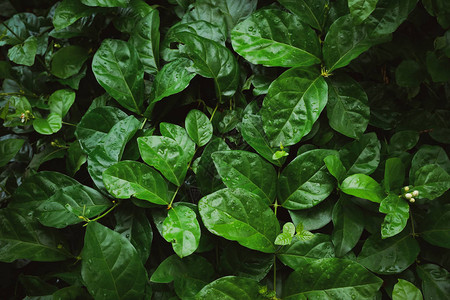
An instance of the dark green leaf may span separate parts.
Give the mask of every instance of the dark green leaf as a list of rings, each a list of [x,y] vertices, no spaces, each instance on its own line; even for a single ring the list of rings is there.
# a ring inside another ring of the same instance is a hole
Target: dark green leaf
[[[413,60],[403,60],[397,68],[395,72],[395,78],[398,85],[404,87],[418,87],[425,78],[425,73],[417,62]]]
[[[399,196],[395,194],[389,194],[380,204],[379,211],[386,214],[383,222],[381,228],[381,235],[383,239],[389,237],[391,237],[401,232],[405,227],[407,223],[409,216],[409,204],[404,198]]]
[[[450,74],[449,70],[450,64],[450,60],[446,57],[439,56],[436,52],[428,51],[426,58],[426,64],[428,72],[431,76],[433,82],[440,82],[444,83],[450,80]]]
[[[82,3],[89,6],[112,7],[126,7],[130,1],[131,0],[81,0]]]
[[[13,159],[22,147],[25,141],[26,140],[20,139],[8,139],[0,141],[0,167],[2,167],[8,163],[11,159]]]
[[[206,228],[212,233],[223,237],[230,240],[235,240],[245,247],[267,253],[273,253],[276,249],[273,243],[279,231],[279,224],[277,219],[273,212],[260,197],[245,190],[241,189],[229,189],[227,188],[208,195],[202,198],[199,203],[199,211]]]
[[[319,229],[326,225],[331,221],[332,215],[332,211],[334,202],[329,200],[325,200],[320,203],[312,208],[305,210],[290,210],[289,213],[294,224],[302,223],[305,230],[314,230]]]
[[[443,169],[439,165],[435,164],[430,164],[422,167],[416,171],[415,176],[414,185],[414,189],[419,191],[419,195],[418,198],[424,198],[432,200],[440,196],[446,192],[450,187],[450,175]]]
[[[34,64],[35,58],[37,51],[37,40],[35,36],[31,36],[21,43],[16,45],[8,50],[8,58],[15,63],[28,66],[32,66]]]
[[[230,188],[241,188],[260,196],[267,204],[271,204],[274,200],[276,195],[276,189],[277,175],[275,170],[272,165],[268,163],[256,154],[244,151],[234,150],[230,151],[220,151],[213,153],[212,157],[217,170],[226,186]]]
[[[90,222],[87,227],[84,242],[84,247],[81,254],[82,259],[81,270],[82,277],[90,294],[96,299],[136,299],[142,297],[147,280],[146,271],[136,250],[127,238],[96,222]]]
[[[348,177],[342,182],[341,187],[342,192],[346,193],[346,194],[365,199],[375,202],[380,203],[384,197],[383,189],[375,180],[368,176],[363,174],[355,174]]]
[[[406,130],[404,131],[400,131],[394,134],[391,138],[389,142],[389,152],[393,153],[398,152],[406,151],[411,149],[416,145],[419,140],[419,133],[416,131],[410,130]]]
[[[56,30],[59,30],[67,27],[74,23],[79,19],[83,17],[87,17],[94,12],[93,8],[84,5],[78,0],[64,0],[59,3],[55,10],[53,20],[53,24]]]
[[[130,0],[130,3],[126,7],[117,9],[120,15],[113,20],[114,26],[120,31],[132,34],[136,27],[138,23],[155,9],[143,0]]]
[[[85,289],[81,286],[70,286],[61,289],[53,293],[53,300],[58,300],[77,299],[88,299],[89,295]]]
[[[335,185],[335,180],[328,172],[325,166],[324,159],[326,156],[338,154],[333,150],[318,149],[306,152],[300,155],[296,158],[284,169],[279,177],[278,184],[278,200],[286,209],[305,209],[315,206],[328,197],[333,190]]]
[[[422,167],[429,164],[437,164],[442,168],[448,173],[450,173],[450,161],[445,150],[439,146],[423,145],[415,154],[412,160],[409,174],[409,178],[411,182],[414,180],[415,173]]]
[[[39,133],[45,135],[50,135],[59,131],[62,127],[62,116],[56,113],[50,113],[47,117],[46,119],[41,118],[37,118],[33,120],[33,128]]]
[[[33,261],[62,261],[67,259],[69,254],[62,246],[63,243],[62,236],[59,236],[57,232],[42,226],[36,221],[28,216],[25,216],[18,211],[9,208],[0,210],[0,261],[5,262],[12,262],[17,259],[27,259]]]
[[[328,11],[329,1],[327,0],[278,0],[281,4],[299,17],[303,22],[320,31],[323,31]]]
[[[66,168],[69,175],[74,176],[83,164],[87,162],[87,157],[83,152],[80,145],[79,141],[78,140],[70,144],[69,148],[67,151]]]
[[[77,74],[81,69],[84,63],[89,57],[88,50],[82,47],[78,46],[67,46],[54,53],[52,57],[51,68],[52,74],[60,78],[65,79]]]
[[[144,70],[142,64],[139,59],[138,53],[134,47],[125,42],[120,40],[107,39],[102,42],[100,47],[95,54],[92,63],[92,70],[99,84],[116,100],[124,107],[136,113],[141,113],[141,108],[144,98],[144,80],[143,82]]]
[[[220,295],[220,299],[227,300],[233,300],[237,299],[244,300],[252,300],[263,299],[259,293],[259,286],[257,282],[253,280],[248,278],[231,276],[227,276],[218,279],[205,286],[196,296],[195,299],[200,300],[213,300],[218,298],[218,295]]]
[[[307,262],[289,276],[283,289],[284,299],[311,299],[315,298],[319,299],[373,299],[376,293],[381,286],[383,282],[382,280],[366,270],[363,266],[353,261],[333,258],[326,258]],[[297,284],[300,280],[303,284]]]
[[[420,249],[418,242],[411,236],[407,233],[402,234],[390,238],[382,239],[378,235],[373,235],[366,240],[358,257],[358,262],[365,266],[368,269],[373,272],[380,274],[396,274],[402,272],[411,265],[415,261]]]
[[[110,194],[119,199],[127,199],[131,197],[135,197],[142,200],[146,200],[155,204],[166,205],[170,202],[168,191],[168,186],[166,182],[159,173],[147,165],[134,161],[121,161],[107,168],[103,173],[103,181],[106,188]]]
[[[69,90],[61,89],[63,90],[58,90],[51,94],[48,101],[49,106],[51,113],[57,114],[58,115],[62,118],[66,115],[73,104],[75,100],[76,95],[73,91]]]
[[[381,145],[375,133],[369,133],[363,135],[360,139],[344,146],[339,152],[341,160],[347,170],[347,176],[350,175],[360,173],[364,174],[369,175],[375,171],[380,161],[380,151]]]
[[[443,299],[447,298],[450,293],[450,273],[445,269],[437,265],[431,264],[426,264],[422,265],[418,265],[416,269],[419,276],[422,280],[422,289],[425,299]]]
[[[421,300],[423,299],[421,291],[413,284],[408,281],[402,279],[398,279],[398,283],[396,284],[395,285],[392,294],[392,299],[395,300],[411,299],[412,300]]]
[[[334,226],[332,234],[332,240],[335,247],[336,256],[342,257],[355,247],[360,238],[364,228],[364,216],[359,207],[352,203],[348,197],[341,197],[335,205],[333,209],[332,216],[333,224]]]
[[[330,155],[326,157],[325,156],[324,161],[326,166],[331,175],[332,175],[337,179],[338,183],[342,182],[344,179],[347,172],[345,168],[337,155]]]
[[[390,190],[391,191],[396,191],[400,189],[403,185],[405,178],[405,168],[400,158],[390,158],[385,162],[384,183],[385,190],[388,194]]]
[[[261,64],[267,66],[279,66],[284,67],[305,66],[309,66],[320,62],[320,46],[319,41],[314,31],[301,23],[301,19],[296,16],[280,10],[266,9],[255,13],[235,27],[231,33],[232,44],[235,51],[253,64]]]
[[[212,138],[213,130],[212,124],[205,114],[198,110],[191,110],[186,117],[185,122],[185,127],[188,134],[193,141],[200,147],[206,145],[210,140]]]
[[[349,0],[348,3],[349,9],[351,14],[353,18],[356,22],[355,23],[359,24],[362,22],[374,11],[377,4],[378,0]]]
[[[370,112],[367,95],[361,86],[349,76],[340,76],[336,77],[332,77],[328,82],[328,97],[327,114],[330,126],[335,130],[342,134],[352,138],[358,139],[365,131],[369,122]]]
[[[420,223],[420,236],[428,242],[433,245],[450,249],[450,203],[445,203],[447,204],[432,206],[429,212]]]
[[[312,69],[294,68],[285,72],[270,85],[268,93],[263,102],[263,106],[261,112],[264,130],[269,138],[271,146],[276,147],[281,145],[286,146],[295,144],[301,140],[301,138],[310,132],[314,123],[318,118],[327,103],[328,89],[324,78]]]

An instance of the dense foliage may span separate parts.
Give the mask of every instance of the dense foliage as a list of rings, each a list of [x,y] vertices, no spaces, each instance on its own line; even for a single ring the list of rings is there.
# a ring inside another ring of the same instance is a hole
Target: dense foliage
[[[1,108],[0,167],[0,282],[2,299],[320,299],[446,299],[450,294],[450,163],[446,150],[450,141],[450,2],[446,0],[186,0],[151,1],[135,0],[0,0],[0,47]]]

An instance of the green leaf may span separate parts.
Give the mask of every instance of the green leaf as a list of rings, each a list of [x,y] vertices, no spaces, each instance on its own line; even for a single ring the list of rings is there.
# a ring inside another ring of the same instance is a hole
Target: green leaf
[[[294,242],[290,245],[283,247],[277,254],[277,258],[284,264],[295,270],[299,269],[307,263],[320,259],[326,258],[335,257],[335,251],[329,235],[317,233],[312,238],[305,241],[294,238]]]
[[[62,236],[59,236],[57,231],[41,226],[37,221],[27,216],[20,212],[10,208],[0,209],[0,243],[2,246],[0,249],[0,261],[10,263],[17,259],[27,259],[33,261],[45,261],[49,262],[56,261],[62,261],[68,259],[68,252],[61,247],[63,243]]]
[[[418,265],[416,269],[419,276],[422,280],[422,289],[425,299],[444,299],[449,296],[450,290],[450,273],[445,269],[437,265],[431,264],[426,264],[422,265]]]
[[[392,294],[392,299],[395,300],[411,299],[412,300],[422,300],[423,298],[421,291],[413,284],[408,281],[402,279],[398,279],[398,283],[396,284],[395,285]]]
[[[185,58],[179,58],[167,64],[156,74],[155,79],[153,83],[151,93],[150,95],[151,103],[154,103],[163,99],[164,98],[182,91],[187,87],[192,79],[196,74],[190,71],[190,69],[192,66],[192,62]]]
[[[51,64],[51,73],[57,77],[62,79],[66,79],[77,74],[81,69],[84,63],[89,57],[88,50],[82,47],[78,46],[68,46],[64,47],[53,54]]]
[[[278,0],[282,5],[300,18],[303,22],[316,29],[320,31],[323,31],[326,19],[328,12],[329,0]]]
[[[51,113],[52,113],[59,115],[62,119],[66,115],[73,104],[76,96],[74,91],[69,90],[61,89],[63,90],[58,90],[51,94],[48,101]]]
[[[448,71],[450,66],[450,61],[447,57],[443,56],[438,56],[440,55],[435,52],[428,51],[426,57],[426,65],[428,73],[430,74],[433,82],[439,82],[444,83],[450,80],[450,72]]]
[[[254,64],[261,64],[265,66],[296,67],[294,66],[309,66],[320,62],[320,43],[314,31],[301,23],[301,19],[296,16],[280,10],[270,9],[264,9],[254,13],[248,18],[236,26],[231,33],[231,39],[233,47],[236,52],[247,60]]]
[[[138,54],[143,66],[145,72],[151,74],[155,74],[158,72],[159,60],[159,44],[160,40],[159,29],[160,20],[158,10],[154,9],[139,21],[131,33],[129,44],[134,46]]]
[[[293,68],[285,72],[274,81],[270,85],[268,93],[263,102],[263,106],[261,112],[264,130],[269,138],[271,146],[276,147],[282,144],[285,146],[293,145],[300,141],[302,137],[310,132],[314,123],[318,118],[327,103],[328,89],[324,78],[319,75],[319,73],[312,70],[300,68]]]
[[[236,59],[230,50],[216,42],[188,32],[181,32],[176,35],[177,40],[183,44],[179,46],[179,48],[182,55],[192,60],[194,64],[189,70],[194,72],[204,77],[214,79],[217,95],[231,96],[235,94],[239,81],[239,67]]]
[[[164,221],[162,235],[166,241],[170,242],[176,254],[181,258],[188,256],[194,252],[198,248],[201,234],[200,230],[200,226],[196,218],[195,212],[186,206],[179,206],[169,209],[168,215]]]
[[[393,153],[405,151],[412,149],[417,143],[419,140],[419,132],[412,130],[403,130],[405,131],[400,131],[395,133],[391,138],[389,142],[389,152]]]
[[[335,205],[333,209],[332,216],[333,224],[334,226],[332,234],[332,240],[335,247],[336,255],[338,257],[342,257],[355,247],[360,238],[364,228],[364,218],[363,213],[359,207],[352,203],[348,197],[341,197]]]
[[[69,175],[73,177],[84,163],[86,163],[87,159],[87,157],[82,150],[80,144],[78,140],[74,141],[76,142],[71,143],[67,152],[66,165],[66,169]]]
[[[135,248],[140,257],[143,264],[146,262],[149,257],[153,238],[153,233],[151,225],[146,215],[144,210],[133,205],[124,206],[122,205],[114,214],[117,224],[114,230],[119,233],[131,242],[131,243]]]
[[[383,282],[382,280],[366,270],[363,266],[353,261],[333,258],[326,258],[304,263],[302,267],[291,273],[286,282],[283,292],[284,296],[283,299],[343,299],[373,299],[376,293],[381,286]],[[300,280],[304,284],[297,284]]]
[[[280,147],[271,147],[269,143],[268,139],[263,129],[262,120],[260,115],[252,114],[245,114],[242,120],[241,127],[241,133],[244,140],[263,157],[270,162],[275,165],[280,166],[284,163],[285,159],[274,160],[273,156]]]
[[[35,58],[37,51],[37,40],[35,36],[30,36],[22,43],[16,45],[8,50],[8,58],[15,63],[28,66],[32,66],[34,64]]]
[[[2,167],[6,165],[11,159],[13,159],[22,147],[25,141],[24,139],[7,139],[5,140],[1,140],[0,143],[0,167]]]
[[[81,268],[81,275],[90,294],[96,299],[134,299],[142,297],[147,280],[146,271],[136,250],[132,245],[129,240],[120,234],[96,222],[90,222],[87,226],[84,242],[84,246],[81,255],[82,259]]]
[[[115,124],[108,133],[88,156],[88,170],[91,177],[98,188],[105,191],[102,175],[107,168],[118,162],[121,158],[126,144],[135,134],[141,124],[134,116],[130,116]]]
[[[54,16],[52,21],[54,26],[56,30],[60,30],[65,28],[76,22],[79,18],[90,16],[96,9],[84,5],[78,0],[62,0],[58,5],[55,10]]]
[[[288,209],[304,209],[312,207],[318,204],[329,196],[334,189],[335,184],[335,180],[328,172],[325,166],[324,158],[328,156],[337,154],[334,150],[317,149],[306,152],[300,155],[288,164],[279,177],[278,184],[278,202],[284,207]]]
[[[185,122],[185,127],[188,134],[191,139],[200,147],[205,145],[211,140],[213,133],[213,127],[210,121],[206,115],[202,112],[194,109],[190,111],[186,117]]]
[[[45,135],[50,135],[59,131],[62,127],[62,116],[56,113],[50,113],[47,117],[46,119],[41,118],[37,118],[33,120],[33,126],[34,130],[39,133]]]
[[[263,199],[267,204],[271,204],[275,200],[277,176],[276,172],[272,165],[268,163],[258,155],[250,152],[237,150],[232,150],[228,151],[219,151],[212,154],[212,157],[217,170],[226,186],[230,188],[242,188],[257,195]]]
[[[245,247],[267,253],[273,253],[276,249],[273,243],[279,231],[279,224],[277,219],[273,212],[260,197],[245,190],[241,189],[230,189],[228,188],[217,191],[202,198],[199,203],[199,211],[206,228],[212,233],[223,237],[227,239],[236,241]]]
[[[341,161],[338,156],[334,155],[330,155],[326,157],[325,156],[324,161],[326,166],[331,175],[332,175],[337,179],[338,183],[342,182],[344,179],[347,172]]]
[[[362,87],[354,80],[348,76],[336,76],[327,81],[328,85],[328,96],[327,115],[330,125],[333,129],[346,136],[357,139],[364,133],[369,123],[370,111],[367,95]]]
[[[290,210],[289,214],[294,224],[302,223],[305,230],[314,230],[319,229],[326,225],[331,221],[334,202],[329,200],[325,200],[320,203],[312,208],[305,210]]]
[[[439,165],[435,164],[430,164],[422,167],[415,172],[414,189],[419,191],[419,195],[418,198],[425,198],[429,200],[432,200],[440,196],[446,192],[450,187],[450,175],[443,169]]]
[[[130,0],[81,0],[81,4],[82,3],[88,6],[111,7],[125,7],[129,4]]]
[[[380,151],[381,145],[375,133],[371,133],[365,134],[358,140],[348,144],[343,147],[339,152],[341,160],[344,166],[348,170],[346,176],[359,173],[369,175],[375,171],[379,164],[380,160]]]
[[[386,214],[383,222],[381,228],[381,235],[383,239],[385,238],[394,236],[402,231],[406,226],[407,222],[409,218],[409,205],[404,198],[394,194],[389,194],[380,204],[379,211]]]
[[[126,7],[118,9],[118,16],[113,21],[114,26],[120,31],[127,33],[132,34],[136,27],[139,22],[155,9],[143,0],[130,0],[130,3]]]
[[[390,238],[382,239],[378,235],[373,235],[366,240],[358,257],[358,262],[365,266],[369,270],[378,274],[395,274],[400,273],[410,266],[415,261],[420,249],[418,242],[411,236],[407,233],[403,233]]]
[[[384,184],[385,190],[388,194],[390,191],[396,191],[400,189],[403,185],[405,178],[405,168],[400,158],[390,158],[386,160],[385,166],[384,179]]]
[[[404,87],[416,87],[420,85],[425,78],[426,73],[416,61],[412,60],[405,60],[400,63],[396,69],[395,73],[395,77],[397,85]]]
[[[86,299],[90,296],[89,295],[85,289],[81,286],[69,286],[60,289],[52,294],[52,299],[58,300],[73,299]]]
[[[409,178],[411,182],[414,180],[416,172],[422,167],[429,164],[437,164],[442,168],[448,173],[450,173],[450,161],[445,150],[442,147],[438,146],[427,145],[423,145],[415,154],[411,162],[411,166],[409,174]]]
[[[79,141],[82,148],[86,154],[90,154],[97,146],[99,142],[103,140],[114,126],[114,125],[128,117],[125,113],[116,107],[106,106],[98,107],[86,113],[78,124],[75,133],[75,135]]]
[[[362,22],[374,11],[377,4],[378,0],[349,0],[348,3],[349,9],[352,16],[355,21],[356,24],[360,24]]]
[[[103,173],[103,181],[106,188],[113,197],[120,199],[127,199],[131,197],[135,197],[142,200],[146,200],[152,203],[163,205],[167,205],[170,201],[168,191],[168,187],[167,183],[157,171],[146,165],[135,161],[121,161],[107,168]]]
[[[227,276],[218,279],[212,282],[207,285],[196,295],[195,299],[200,300],[213,300],[218,298],[218,295],[220,295],[220,299],[227,300],[232,300],[236,299],[245,300],[252,300],[263,299],[259,293],[259,286],[257,282],[251,279],[242,277],[231,276]]]
[[[383,189],[381,187],[375,180],[368,176],[363,174],[355,174],[348,177],[342,182],[341,187],[342,192],[346,193],[346,194],[361,198],[371,200],[369,201],[380,203],[384,197]]]
[[[92,63],[92,70],[99,84],[122,106],[136,113],[140,114],[144,98],[144,80],[143,82],[144,70],[142,64],[139,59],[138,53],[134,47],[127,43],[121,40],[105,39],[95,54]]]
[[[288,222],[283,225],[283,232],[278,235],[275,240],[274,244],[277,245],[287,245],[291,244],[293,238],[296,232],[296,229],[294,224],[290,222]]]
[[[446,203],[442,205],[431,206],[429,211],[421,221],[419,224],[420,226],[420,235],[424,240],[433,245],[450,249],[450,204]]]

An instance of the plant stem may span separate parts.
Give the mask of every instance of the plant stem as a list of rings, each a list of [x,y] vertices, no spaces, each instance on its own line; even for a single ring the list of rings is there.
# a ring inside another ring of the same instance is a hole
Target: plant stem
[[[172,197],[171,201],[168,206],[167,208],[168,210],[172,208],[172,204],[181,186],[182,185],[178,186],[175,192]]]
[[[145,125],[147,121],[147,117],[146,119],[145,117],[139,129],[142,130]]]
[[[274,270],[273,277],[274,277],[273,282],[273,289],[275,293],[275,298],[276,296],[276,257],[274,254],[273,269]]]
[[[75,125],[75,124],[62,121],[62,124],[76,127],[78,125]]]
[[[218,102],[210,118],[210,120],[211,122],[218,108],[219,104],[219,102]]]
[[[121,202],[114,202],[114,205],[104,213],[101,215],[91,220],[90,220],[86,218],[85,218],[87,221],[87,223],[82,226],[87,226],[88,223],[94,221],[96,221],[102,218],[108,214],[117,207],[120,203]]]
[[[412,211],[410,211],[410,217],[412,229],[412,236],[415,237],[418,235],[415,233],[414,221],[413,218]]]

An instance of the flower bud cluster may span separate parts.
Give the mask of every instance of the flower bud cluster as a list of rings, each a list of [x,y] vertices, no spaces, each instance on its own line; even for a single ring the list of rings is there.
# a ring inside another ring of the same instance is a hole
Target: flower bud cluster
[[[419,195],[419,191],[417,190],[415,190],[411,191],[411,188],[408,186],[404,186],[402,190],[403,190],[403,197],[409,201],[410,203],[414,203],[415,202],[415,198],[413,197],[417,197]]]

